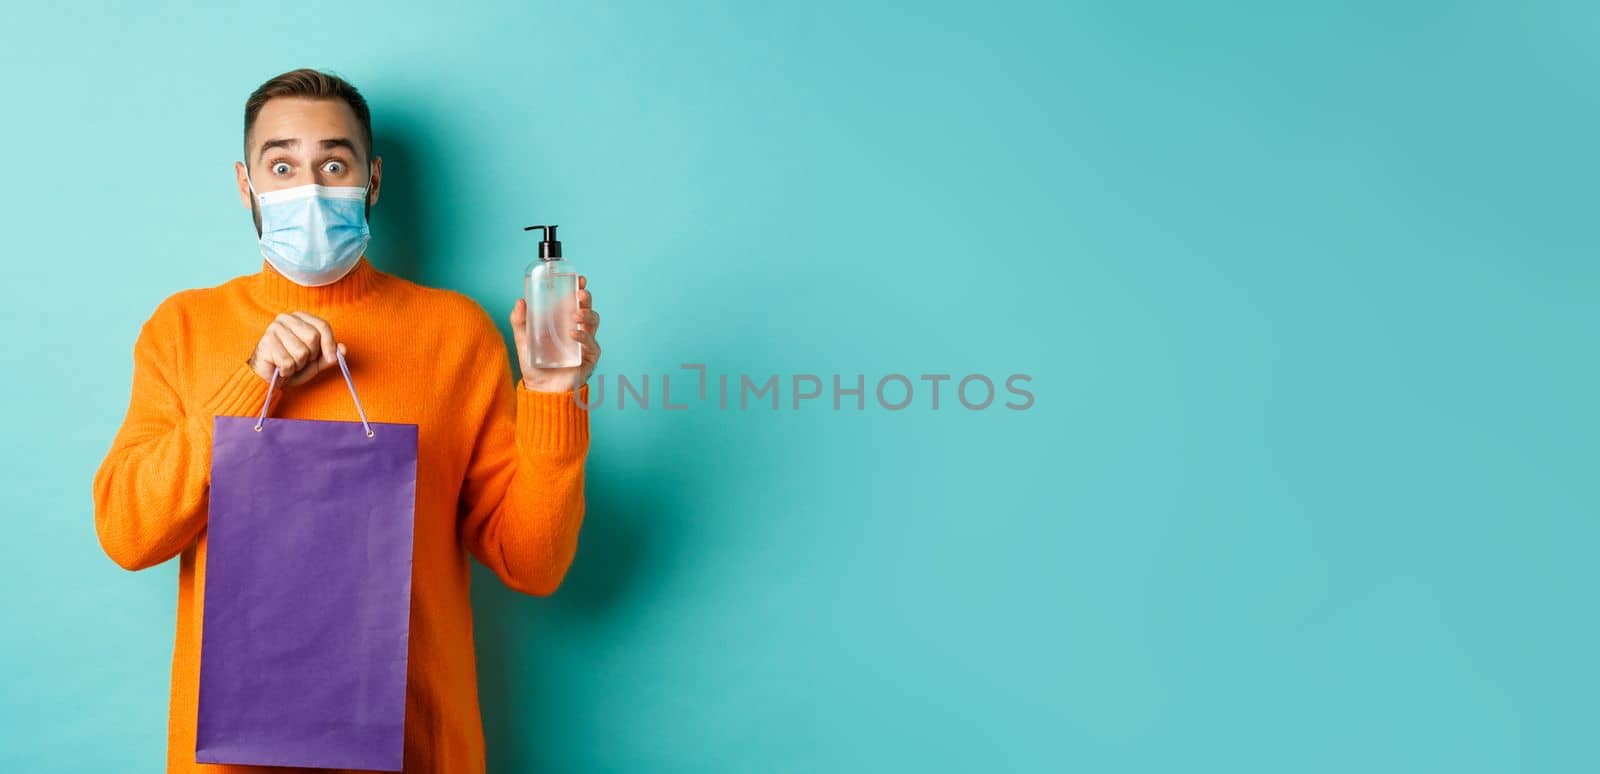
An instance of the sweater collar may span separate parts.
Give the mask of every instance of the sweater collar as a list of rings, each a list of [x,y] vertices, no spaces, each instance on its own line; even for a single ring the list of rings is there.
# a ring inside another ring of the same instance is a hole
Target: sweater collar
[[[364,253],[347,274],[330,284],[312,287],[302,286],[282,274],[263,258],[261,270],[252,277],[252,290],[259,299],[272,306],[290,309],[335,307],[353,304],[376,291],[386,275],[373,266]]]

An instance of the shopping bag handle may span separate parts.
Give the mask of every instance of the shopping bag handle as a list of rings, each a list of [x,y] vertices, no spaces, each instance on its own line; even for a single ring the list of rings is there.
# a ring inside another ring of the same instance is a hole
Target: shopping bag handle
[[[348,387],[366,433],[369,438],[375,435],[367,419],[354,387],[345,359],[343,352],[336,351],[339,366]],[[258,432],[262,431],[274,387],[277,383],[280,369],[275,366],[260,416],[253,430]]]

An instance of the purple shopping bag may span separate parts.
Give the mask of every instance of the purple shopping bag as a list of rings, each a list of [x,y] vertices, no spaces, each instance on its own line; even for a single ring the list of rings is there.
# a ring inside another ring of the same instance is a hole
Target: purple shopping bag
[[[342,354],[339,363],[361,422],[267,418],[271,387],[259,418],[216,416],[214,426],[195,761],[200,762],[400,771],[403,755],[418,426],[367,421]]]

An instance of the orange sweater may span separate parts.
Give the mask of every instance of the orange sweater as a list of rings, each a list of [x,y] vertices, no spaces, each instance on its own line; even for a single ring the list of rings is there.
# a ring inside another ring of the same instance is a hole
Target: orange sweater
[[[122,567],[137,571],[181,555],[168,724],[167,772],[283,772],[283,768],[194,763],[213,415],[256,416],[267,396],[267,383],[245,364],[271,320],[279,312],[303,310],[327,319],[337,340],[345,344],[350,373],[370,421],[419,424],[404,760],[406,773],[482,772],[485,768],[469,590],[469,552],[517,592],[542,596],[555,592],[573,559],[584,512],[583,476],[589,438],[588,416],[568,392],[531,392],[511,373],[510,356],[492,319],[473,299],[453,291],[425,287],[377,270],[364,255],[350,273],[331,285],[309,288],[296,285],[263,261],[261,271],[216,286],[177,292],[161,303],[143,327],[135,345],[132,391],[127,415],[94,479],[95,523],[103,550]],[[336,367],[301,385],[272,390],[270,417],[355,421],[355,408]],[[587,405],[586,384],[578,396]]]

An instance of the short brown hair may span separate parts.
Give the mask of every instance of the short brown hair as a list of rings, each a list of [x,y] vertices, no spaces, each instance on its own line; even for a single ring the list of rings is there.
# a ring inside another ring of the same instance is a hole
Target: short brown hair
[[[354,86],[339,76],[307,68],[300,68],[276,76],[266,81],[251,94],[246,103],[244,124],[245,160],[249,163],[249,135],[262,107],[271,99],[277,97],[301,97],[317,99],[342,99],[349,105],[360,123],[368,161],[372,159],[373,145],[370,112],[365,99]]]

